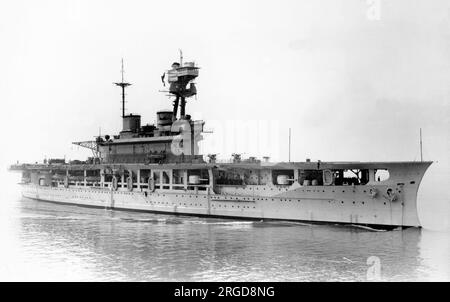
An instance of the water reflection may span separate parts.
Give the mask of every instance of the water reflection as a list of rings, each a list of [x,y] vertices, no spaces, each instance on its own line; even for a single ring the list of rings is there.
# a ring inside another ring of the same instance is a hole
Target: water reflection
[[[450,281],[450,236],[449,232],[438,231],[422,230],[422,233],[420,245],[420,255],[422,259],[423,266],[427,268],[425,272],[429,280],[434,281]]]
[[[351,227],[310,225],[282,222],[251,222],[110,211],[52,204],[23,199],[14,203],[15,214],[10,216],[13,233],[7,240],[10,257],[4,266],[9,273],[1,279],[32,280],[165,281],[365,281],[369,267],[366,262],[369,256],[379,257],[381,265],[381,281],[448,280],[448,246],[441,246],[442,238],[432,232],[410,229],[402,231],[376,232]]]

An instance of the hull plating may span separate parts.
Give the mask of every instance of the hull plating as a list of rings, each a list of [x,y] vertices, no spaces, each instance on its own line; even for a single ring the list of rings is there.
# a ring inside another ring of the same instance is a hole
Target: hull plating
[[[277,189],[268,196],[256,195],[257,187],[247,189],[254,191],[252,195],[244,195],[236,191],[232,194],[211,194],[207,192],[191,193],[183,191],[179,192],[160,190],[151,193],[147,191],[137,191],[129,192],[125,190],[112,191],[108,189],[49,187],[27,184],[23,184],[23,197],[46,201],[84,206],[126,210],[133,210],[164,213],[220,217],[259,219],[272,219],[302,221],[356,224],[388,226],[419,227],[420,223],[417,216],[416,203],[417,184],[395,189],[399,197],[393,202],[384,193],[389,186],[377,186],[378,193],[376,197],[370,196],[367,192],[374,186],[344,187],[334,187],[318,186],[300,187],[293,189]]]

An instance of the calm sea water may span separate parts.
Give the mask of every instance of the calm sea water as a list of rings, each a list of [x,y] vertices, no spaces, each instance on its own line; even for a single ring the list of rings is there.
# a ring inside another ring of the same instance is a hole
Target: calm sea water
[[[450,281],[450,233],[438,232],[416,229],[378,232],[352,227],[313,225],[283,222],[256,222],[214,219],[113,211],[52,204],[20,198],[17,193],[2,197],[0,243],[0,281],[365,281],[374,278],[387,281]]]

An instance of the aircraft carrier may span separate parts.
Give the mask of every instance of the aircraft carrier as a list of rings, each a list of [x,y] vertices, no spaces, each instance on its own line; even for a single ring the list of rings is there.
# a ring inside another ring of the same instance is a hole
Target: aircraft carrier
[[[241,219],[278,220],[359,225],[379,228],[420,227],[417,209],[417,192],[423,176],[432,162],[419,161],[389,162],[294,162],[270,162],[268,158],[259,159],[255,157],[243,158],[241,154],[233,154],[229,163],[218,162],[216,154],[199,155],[199,143],[203,138],[205,121],[195,120],[186,111],[187,100],[198,94],[195,81],[199,74],[199,68],[194,62],[184,62],[181,55],[180,60],[172,64],[160,79],[173,101],[173,109],[157,111],[155,124],[142,124],[141,115],[125,113],[125,89],[131,85],[124,80],[122,63],[122,81],[115,83],[122,90],[122,131],[116,135],[100,135],[94,140],[73,143],[92,150],[92,156],[84,161],[76,160],[68,162],[63,159],[48,159],[41,163],[27,164],[18,163],[10,166],[9,170],[22,172],[21,188],[23,196],[42,201],[109,209]]]

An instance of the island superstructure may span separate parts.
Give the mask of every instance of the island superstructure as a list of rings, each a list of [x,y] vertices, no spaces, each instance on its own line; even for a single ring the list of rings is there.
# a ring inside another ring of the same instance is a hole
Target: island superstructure
[[[199,143],[203,138],[205,121],[195,120],[186,112],[187,101],[198,93],[195,82],[199,74],[199,68],[194,62],[183,62],[182,57],[161,77],[164,86],[168,85],[168,92],[173,99],[173,110],[161,110],[156,113],[156,123],[142,125],[140,114],[125,114],[125,89],[131,85],[123,80],[115,84],[122,88],[122,129],[118,135],[100,135],[93,141],[74,142],[75,144],[92,150],[93,156],[84,161],[46,160],[42,163],[12,165],[9,170],[22,172],[21,188],[24,197],[50,202],[104,208],[116,210],[134,210],[159,213],[216,217],[267,220],[280,220],[352,224],[386,228],[401,227],[421,227],[417,212],[417,192],[422,179],[431,162],[415,161],[393,162],[292,162],[269,162],[267,157],[262,160],[252,157],[245,159],[239,154],[234,154],[230,162],[220,163],[214,153],[204,157],[199,150]]]

